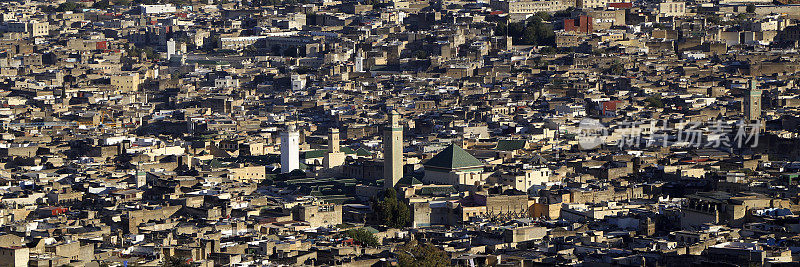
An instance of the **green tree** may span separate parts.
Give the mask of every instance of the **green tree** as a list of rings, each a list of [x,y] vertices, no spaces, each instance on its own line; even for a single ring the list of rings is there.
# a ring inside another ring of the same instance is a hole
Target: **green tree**
[[[521,22],[516,22],[512,23],[508,23],[508,29],[507,27],[508,35],[513,37],[516,38],[520,37],[525,28],[525,24]]]
[[[160,59],[160,54],[156,53],[153,49],[154,48],[147,46],[143,47],[131,46],[128,52],[128,56],[133,57],[140,57],[143,53],[148,60],[156,59]]]
[[[387,188],[383,193],[382,199],[377,202],[375,206],[376,208],[376,212],[380,219],[382,224],[388,226],[396,228],[407,227],[411,222],[411,217],[410,210],[407,204],[400,199],[399,198],[394,188]]]
[[[378,239],[370,232],[363,228],[356,229],[351,229],[347,230],[344,234],[360,244],[364,246],[368,246],[375,247],[379,245]]]
[[[415,240],[411,241],[398,248],[396,254],[398,261],[400,267],[422,266],[431,267],[441,267],[450,266],[451,261],[446,252],[429,243],[420,244]]]
[[[535,12],[534,16],[539,18],[542,21],[549,21],[553,18],[552,17],[548,12],[541,11],[536,13]]]
[[[141,5],[139,4],[148,5],[158,4],[159,1],[157,0],[134,0],[132,1],[133,5]]]
[[[746,12],[749,13],[755,13],[756,9],[756,6],[755,5],[751,3],[746,6]]]
[[[161,266],[162,267],[191,267],[191,263],[190,265],[186,260],[186,259],[180,257],[170,256],[165,259]]]
[[[425,59],[429,57],[427,52],[423,50],[419,50],[414,53],[414,57],[418,59]]]
[[[241,51],[246,55],[257,55],[259,51],[258,50],[254,45],[251,45],[246,47]]]
[[[568,9],[556,12],[553,15],[553,17],[571,17],[573,12],[575,11],[575,7],[569,7]]]
[[[719,25],[720,21],[720,20],[719,16],[713,15],[708,15],[706,18],[707,22],[714,25]]]
[[[185,6],[190,4],[191,2],[188,0],[168,0],[167,3],[172,4],[176,6]]]
[[[65,2],[63,3],[58,5],[58,6],[55,10],[56,12],[60,12],[71,11],[76,12],[82,9],[83,7],[82,5],[74,2]]]
[[[525,44],[533,44],[535,45],[538,38],[536,30],[534,27],[525,27],[525,28],[522,35],[522,43]]]
[[[740,24],[745,22],[748,18],[747,14],[741,13],[739,14],[737,14],[734,19],[735,19],[736,22]]]
[[[555,45],[555,34],[548,22],[552,18],[548,13],[540,12],[535,15],[530,17],[527,21],[510,23],[507,26],[503,24],[498,24],[495,29],[495,35],[500,36],[508,35],[514,38],[515,43],[526,45],[540,45],[551,46]]]
[[[505,22],[501,22],[496,25],[494,30],[495,36],[506,36],[508,33],[508,28]]]
[[[107,9],[110,7],[111,7],[109,0],[102,0],[100,1],[96,1],[92,6],[92,8],[99,9]]]
[[[665,106],[660,96],[651,96],[645,99],[645,100],[648,104],[649,107],[663,108]]]
[[[551,46],[549,46],[542,48],[539,52],[539,53],[544,54],[554,54],[558,52],[558,49],[555,48]]]
[[[606,71],[608,74],[617,75],[624,75],[625,73],[625,69],[624,64],[621,63],[617,61],[615,61],[610,65]]]

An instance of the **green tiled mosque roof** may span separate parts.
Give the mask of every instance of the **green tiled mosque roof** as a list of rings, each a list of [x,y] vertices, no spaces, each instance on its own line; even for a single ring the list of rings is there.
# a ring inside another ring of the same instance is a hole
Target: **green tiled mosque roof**
[[[431,167],[443,169],[456,169],[480,167],[484,166],[483,162],[482,162],[467,152],[457,145],[450,145],[430,159],[423,165],[426,167]]]

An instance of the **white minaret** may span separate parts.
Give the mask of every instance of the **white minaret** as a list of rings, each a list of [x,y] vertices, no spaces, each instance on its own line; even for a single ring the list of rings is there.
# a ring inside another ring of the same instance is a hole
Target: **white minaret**
[[[299,133],[296,128],[294,124],[288,126],[287,131],[281,134],[281,173],[287,173],[300,168],[299,161]]]
[[[400,124],[400,115],[396,110],[392,110],[389,115],[389,120],[384,130],[383,142],[384,154],[384,188],[394,187],[403,176],[403,130]]]
[[[354,60],[354,72],[363,72],[363,63],[364,59],[362,54],[360,50],[355,57]]]
[[[176,42],[172,39],[169,39],[167,42],[167,60],[169,60],[173,57],[172,56],[177,54]]]

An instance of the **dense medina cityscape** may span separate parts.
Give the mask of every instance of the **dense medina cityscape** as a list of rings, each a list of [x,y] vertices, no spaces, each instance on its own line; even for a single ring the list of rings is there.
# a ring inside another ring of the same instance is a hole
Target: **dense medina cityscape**
[[[451,266],[799,266],[800,255],[800,0],[277,0],[3,0],[0,9],[0,267],[70,267],[357,266],[362,267]]]

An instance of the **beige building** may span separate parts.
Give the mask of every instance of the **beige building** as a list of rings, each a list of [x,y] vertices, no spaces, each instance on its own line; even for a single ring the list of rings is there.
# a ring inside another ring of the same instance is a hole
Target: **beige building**
[[[561,48],[568,47],[577,47],[590,37],[584,34],[569,33],[563,32],[557,32],[556,37],[556,46]]]
[[[247,182],[260,181],[266,178],[266,166],[247,166],[249,167],[234,168],[230,170],[231,174],[231,179],[233,180]]]
[[[11,22],[7,24],[7,32],[13,32],[24,33],[30,37],[34,37],[47,36],[49,33],[49,24],[46,22],[31,21],[27,22]]]
[[[549,182],[549,177],[552,173],[549,168],[545,167],[535,167],[537,168],[523,170],[521,171],[502,174],[501,177],[502,182],[504,185],[508,185],[517,190],[521,191],[526,192],[534,186],[538,186]]]
[[[125,75],[119,75],[111,76],[110,80],[111,86],[112,86],[121,92],[133,92],[138,91],[140,83],[139,75],[136,73]]]
[[[22,246],[17,246],[15,247],[0,247],[0,267],[27,267],[29,259],[29,248]]]
[[[605,30],[609,29],[613,26],[624,26],[626,22],[625,21],[625,10],[618,9],[616,10],[597,10],[587,11],[586,13],[588,17],[591,17],[592,23],[592,29],[597,30]]]
[[[527,226],[523,227],[508,228],[503,231],[503,238],[506,243],[516,243],[528,241],[539,240],[543,239],[547,234],[548,230],[546,227],[534,226]]]
[[[660,16],[670,17],[671,16],[685,16],[686,12],[685,2],[663,2],[658,4],[658,11]]]
[[[505,11],[510,14],[533,14],[539,12],[554,12],[564,10],[574,5],[574,2],[555,0],[538,0],[540,1],[532,0],[493,0],[491,3],[491,8]]]
[[[632,2],[629,0],[595,0],[577,0],[577,4],[576,4],[578,8],[588,9],[592,9],[599,8],[603,9],[607,7],[609,3],[625,3]]]
[[[67,41],[67,48],[71,50],[78,50],[83,51],[96,50],[98,46],[98,42],[102,42],[103,41],[93,40],[75,39],[71,39]]]
[[[299,205],[294,207],[293,214],[293,220],[308,222],[310,227],[334,226],[342,223],[342,206],[330,203],[320,204],[306,205]]]

